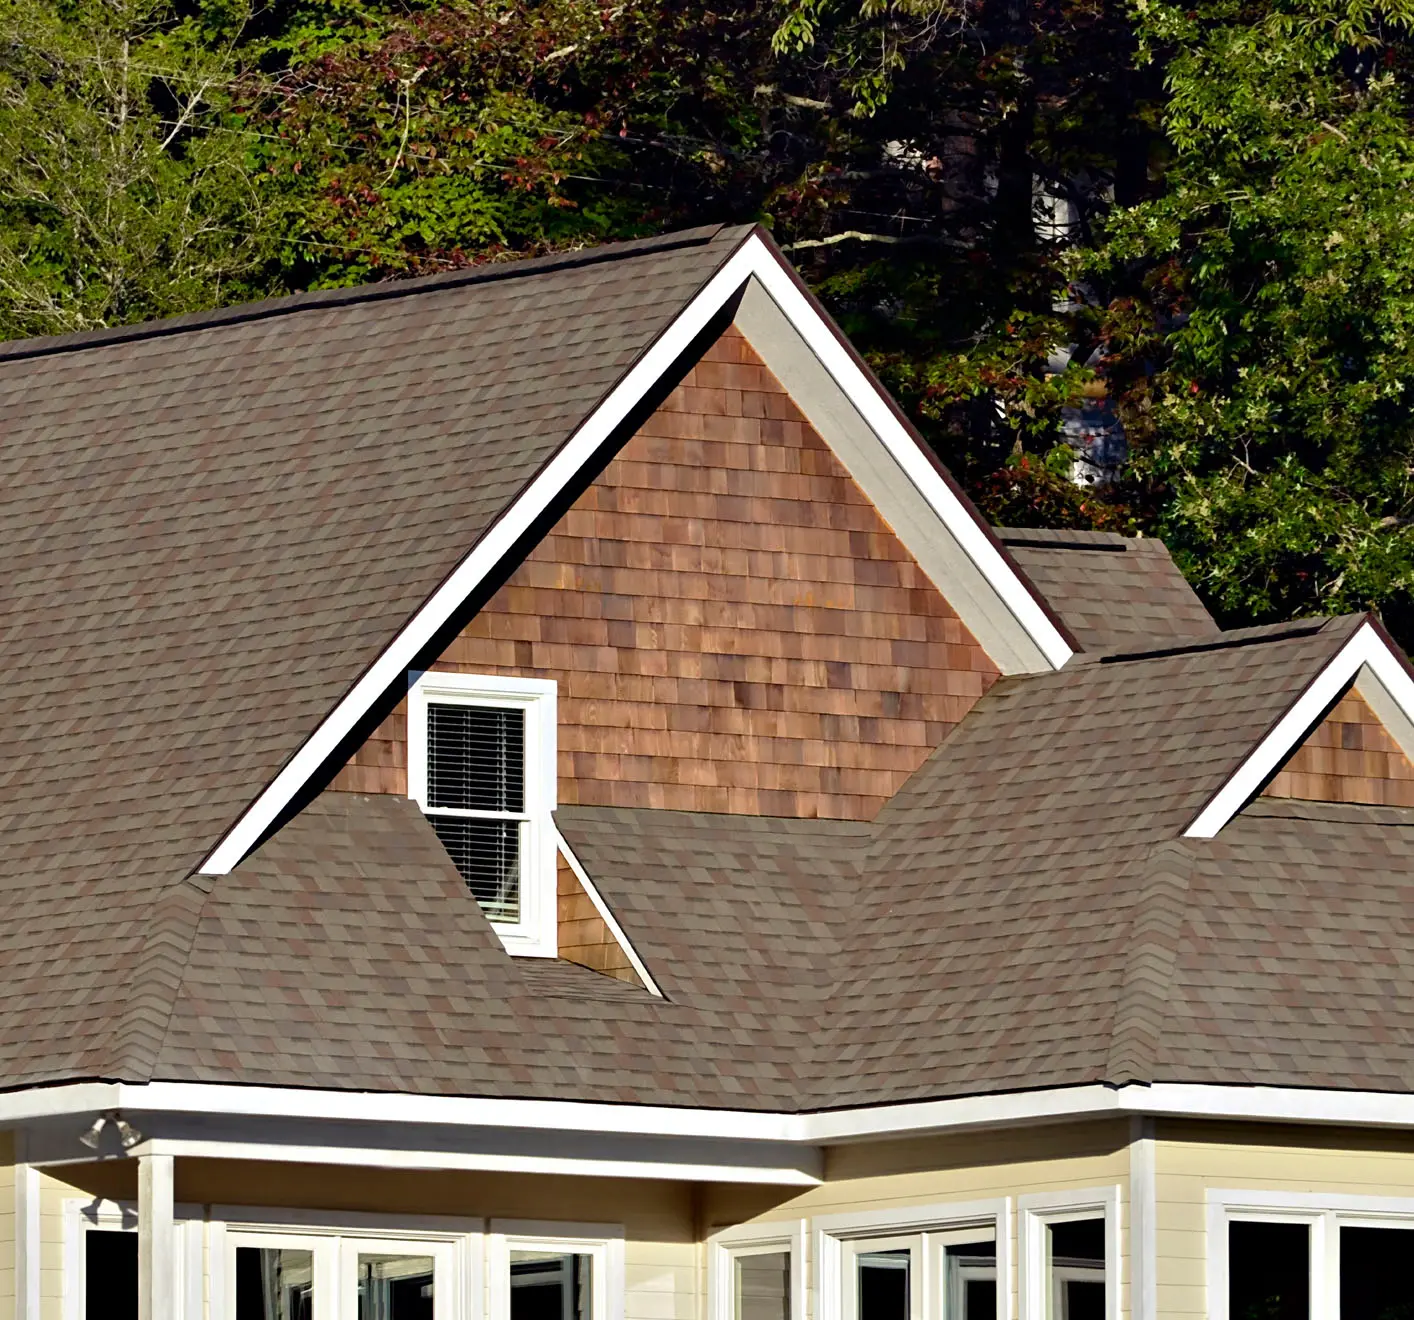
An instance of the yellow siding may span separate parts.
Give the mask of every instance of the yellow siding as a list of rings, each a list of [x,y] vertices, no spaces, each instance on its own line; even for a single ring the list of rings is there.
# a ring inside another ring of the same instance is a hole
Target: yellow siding
[[[1121,1185],[1121,1236],[1128,1252],[1130,1126],[1126,1120],[876,1143],[839,1148],[828,1153],[825,1184],[791,1197],[764,1189],[713,1188],[704,1205],[707,1232],[741,1222],[769,1222],[818,1215],[992,1199],[1034,1193]],[[1123,1309],[1128,1314],[1128,1283],[1132,1275],[1127,1257],[1121,1264]],[[1014,1289],[1018,1248],[1014,1213],[1011,1246]]]
[[[1414,1134],[1366,1133],[1306,1127],[1201,1124],[1195,1123],[1161,1123],[1156,1135],[1157,1273],[1159,1315],[1165,1320],[1206,1316],[1206,1194],[1210,1188],[1414,1197]]]

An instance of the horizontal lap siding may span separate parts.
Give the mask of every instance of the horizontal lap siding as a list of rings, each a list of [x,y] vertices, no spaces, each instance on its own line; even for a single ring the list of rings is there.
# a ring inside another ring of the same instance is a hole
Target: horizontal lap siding
[[[548,677],[559,683],[560,801],[571,804],[651,807],[768,815],[870,819],[998,676],[995,667],[740,334],[729,330],[433,667],[463,672]],[[400,709],[355,756],[334,785],[352,791],[406,792],[406,719]]]
[[[1414,1198],[1414,1135],[1340,1132],[1311,1128],[1224,1127],[1215,1124],[1169,1123],[1159,1125],[1156,1156],[1158,1315],[1175,1320],[1206,1317],[1206,1194],[1210,1190],[1314,1192]]]
[[[1265,796],[1306,800],[1414,807],[1414,768],[1366,702],[1354,691],[1347,694],[1279,771],[1266,790]]]

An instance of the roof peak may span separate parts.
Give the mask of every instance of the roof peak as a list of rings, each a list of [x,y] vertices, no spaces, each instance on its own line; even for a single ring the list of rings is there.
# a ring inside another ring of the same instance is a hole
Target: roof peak
[[[714,225],[649,237],[502,262],[488,262],[436,274],[339,288],[307,291],[162,319],[67,334],[0,342],[0,362],[12,362],[177,335],[213,327],[270,319],[309,310],[320,310],[399,298],[618,261],[707,245],[724,237],[735,237],[749,232],[754,227]]]

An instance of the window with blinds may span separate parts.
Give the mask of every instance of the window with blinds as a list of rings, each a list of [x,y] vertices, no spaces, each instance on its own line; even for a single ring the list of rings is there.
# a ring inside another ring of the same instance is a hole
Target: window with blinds
[[[523,706],[442,703],[431,699],[426,706],[426,811],[437,833],[477,902],[494,922],[517,923],[522,917],[522,861],[529,818],[526,808],[526,712]]]

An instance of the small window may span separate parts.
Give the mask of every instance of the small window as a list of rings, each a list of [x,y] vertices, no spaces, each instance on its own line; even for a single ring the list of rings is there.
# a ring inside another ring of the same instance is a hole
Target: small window
[[[235,1249],[235,1320],[313,1320],[314,1258],[312,1251],[266,1247],[240,1246]]]
[[[1106,1320],[1106,1224],[1102,1217],[1053,1222],[1047,1225],[1050,1280],[1050,1320]]]
[[[1414,1293],[1409,1276],[1409,1262],[1414,1246],[1414,1227],[1373,1227],[1344,1225],[1339,1228],[1340,1320],[1414,1320]]]
[[[512,953],[555,955],[555,845],[551,814],[555,805],[555,683],[546,681],[430,673],[421,675],[409,690],[409,794],[418,801],[473,896]]]
[[[1229,1320],[1310,1320],[1310,1226],[1304,1222],[1250,1221],[1234,1219],[1228,1224]]]
[[[530,1250],[517,1250],[510,1253],[510,1320],[593,1320],[593,1257],[586,1253],[561,1253]]]
[[[487,1241],[487,1259],[490,1307],[489,1320],[604,1320],[623,1319],[623,1242],[621,1228],[604,1225],[570,1225],[493,1221]],[[506,1228],[547,1229],[544,1234],[536,1232],[506,1232]]]
[[[994,1320],[998,1313],[996,1248],[994,1240],[948,1245],[944,1257],[946,1276],[947,1320]]]
[[[89,1228],[83,1235],[84,1244],[85,1320],[137,1320],[139,1296],[138,1273],[138,1237],[135,1232]]]

